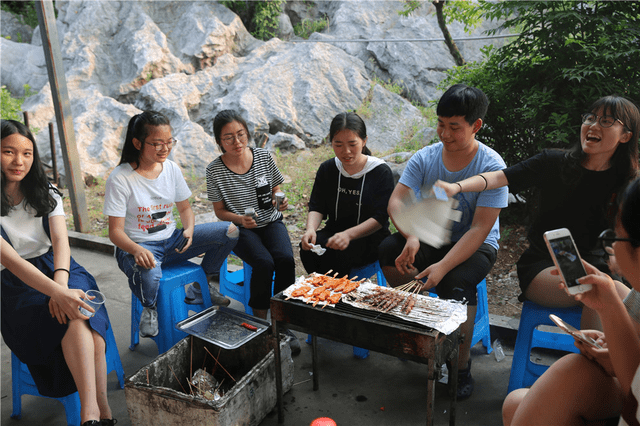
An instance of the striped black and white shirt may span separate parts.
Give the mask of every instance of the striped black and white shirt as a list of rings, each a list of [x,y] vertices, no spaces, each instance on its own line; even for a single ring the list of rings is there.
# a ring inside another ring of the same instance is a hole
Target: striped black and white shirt
[[[249,170],[243,174],[238,174],[230,170],[223,162],[220,156],[211,162],[206,169],[207,192],[209,201],[214,202],[224,201],[225,208],[235,214],[243,215],[246,208],[254,207],[257,217],[256,223],[259,228],[282,217],[281,213],[275,209],[272,203],[272,194],[273,188],[283,183],[284,179],[268,151],[260,148],[251,148],[253,156],[253,162]]]

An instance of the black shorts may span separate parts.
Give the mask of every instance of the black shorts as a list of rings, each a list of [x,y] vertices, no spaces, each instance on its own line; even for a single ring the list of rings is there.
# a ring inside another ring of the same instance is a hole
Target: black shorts
[[[497,251],[493,246],[483,243],[477,251],[466,260],[447,273],[435,288],[435,292],[444,299],[452,299],[460,301],[466,300],[471,307],[477,305],[476,285],[482,281],[490,271],[496,261]],[[379,257],[381,266],[395,266],[395,260],[405,246],[406,240],[401,234],[397,233],[386,238],[379,247]],[[420,248],[415,257],[414,266],[420,271],[441,260],[451,249],[455,243],[450,244],[437,249],[421,242]]]

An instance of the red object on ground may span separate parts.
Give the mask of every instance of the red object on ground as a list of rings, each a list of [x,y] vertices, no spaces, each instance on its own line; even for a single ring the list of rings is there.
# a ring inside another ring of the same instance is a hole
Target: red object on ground
[[[314,420],[313,421],[310,425],[311,426],[337,426],[337,425],[333,419],[326,417],[322,417]]]

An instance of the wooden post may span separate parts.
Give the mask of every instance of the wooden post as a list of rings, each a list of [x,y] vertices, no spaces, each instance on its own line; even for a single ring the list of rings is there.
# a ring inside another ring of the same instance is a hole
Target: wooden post
[[[57,157],[55,143],[55,136],[54,132],[53,123],[50,122],[48,127],[49,129],[50,146],[51,158],[52,169],[53,175],[53,181],[56,186],[59,186],[59,176],[57,166]]]
[[[75,230],[79,232],[87,232],[89,223],[84,188],[75,136],[62,56],[60,48],[52,0],[36,0],[35,4],[40,30],[56,117],[58,132],[64,161],[66,176],[66,182],[69,192],[74,220]]]

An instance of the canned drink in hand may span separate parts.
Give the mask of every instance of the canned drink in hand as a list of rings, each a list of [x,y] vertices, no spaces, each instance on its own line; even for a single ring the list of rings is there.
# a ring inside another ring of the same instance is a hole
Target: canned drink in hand
[[[257,216],[254,208],[246,208],[243,215],[251,217],[255,220],[257,221]]]
[[[277,211],[281,210],[280,209],[281,204],[284,200],[285,199],[285,195],[284,192],[276,192],[275,194],[275,198],[276,204],[275,206]]]

